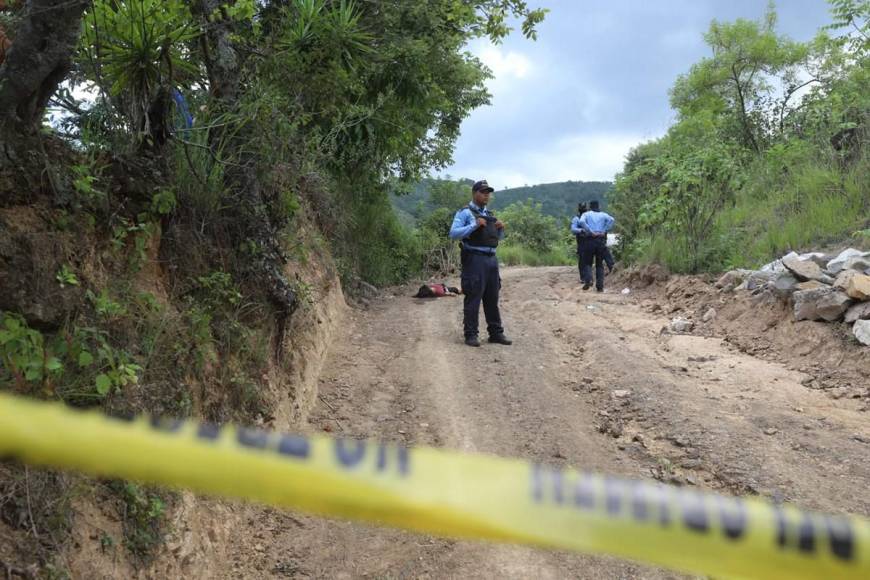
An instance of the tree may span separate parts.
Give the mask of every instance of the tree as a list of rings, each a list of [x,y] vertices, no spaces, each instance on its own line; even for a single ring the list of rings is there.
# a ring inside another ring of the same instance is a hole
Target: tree
[[[529,200],[525,202],[518,202],[510,205],[499,213],[499,218],[507,224],[506,235],[509,243],[523,246],[536,252],[543,253],[549,252],[555,244],[560,243],[563,238],[554,218],[542,214],[542,203]]]
[[[797,65],[806,60],[807,46],[777,35],[775,31],[776,14],[770,5],[764,17],[760,22],[739,19],[732,23],[721,23],[714,20],[704,38],[713,51],[713,55],[694,65],[689,74],[679,77],[671,92],[671,105],[685,118],[703,111],[711,112],[722,117],[725,130],[730,125],[734,127],[734,136],[742,145],[758,154],[763,150],[771,134],[770,121],[776,116],[773,110],[785,110],[791,97],[805,82],[798,82]],[[786,86],[785,94],[778,100],[773,97],[777,84]]]
[[[81,19],[88,0],[31,0],[26,2],[15,29],[11,34],[14,40],[6,55],[6,59],[0,65],[0,128],[3,132],[12,131],[17,135],[8,140],[0,139],[0,144],[9,147],[24,134],[35,131],[50,98],[71,69],[72,58],[81,28]]]

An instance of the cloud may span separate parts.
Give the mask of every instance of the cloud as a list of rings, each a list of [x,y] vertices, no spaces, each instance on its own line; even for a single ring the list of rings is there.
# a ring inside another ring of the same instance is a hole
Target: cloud
[[[574,134],[555,139],[551,145],[534,151],[519,150],[512,154],[499,156],[490,160],[483,159],[472,165],[457,164],[450,169],[451,174],[475,179],[486,178],[496,189],[570,180],[581,181],[610,181],[622,168],[625,157],[631,148],[655,137],[632,134],[598,133],[594,134]]]
[[[496,81],[514,79],[524,79],[533,68],[532,61],[524,54],[518,51],[506,50],[499,46],[483,41],[478,41],[470,47],[471,52],[481,60],[493,73]]]
[[[441,172],[474,179],[487,178],[496,188],[567,180],[610,180],[622,167],[625,155],[631,147],[664,134],[675,116],[669,106],[668,91],[677,77],[710,53],[702,37],[711,19],[758,18],[764,11],[765,0],[731,0],[722,3],[711,0],[670,0],[644,3],[633,0],[609,0],[605,2],[578,2],[574,0],[547,0],[551,12],[540,26],[538,42],[529,42],[516,33],[504,39],[504,43],[496,46],[481,38],[469,44],[468,49],[492,70],[495,77],[486,83],[493,96],[491,106],[476,109],[463,122],[452,165]],[[779,5],[783,33],[800,40],[811,38],[818,27],[830,21],[825,0],[790,0]]]

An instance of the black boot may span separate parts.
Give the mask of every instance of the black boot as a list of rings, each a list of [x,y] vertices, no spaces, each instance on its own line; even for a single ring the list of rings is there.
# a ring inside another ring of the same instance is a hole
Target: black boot
[[[512,341],[502,333],[501,334],[491,335],[487,342],[500,344],[505,345],[511,345]]]
[[[477,336],[473,335],[466,337],[464,342],[467,346],[476,347],[480,347],[481,345]]]

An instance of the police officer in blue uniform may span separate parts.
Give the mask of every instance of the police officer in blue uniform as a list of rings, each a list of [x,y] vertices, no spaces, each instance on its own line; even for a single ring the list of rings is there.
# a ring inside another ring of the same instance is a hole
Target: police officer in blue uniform
[[[580,225],[580,221],[582,217],[587,211],[587,204],[580,202],[578,206],[577,214],[572,219],[570,226],[570,230],[575,236],[577,243],[577,251],[580,280],[586,289],[591,285],[592,279],[592,271],[591,264],[587,263],[587,255],[590,251],[589,247],[590,235]]]
[[[589,278],[584,282],[583,289],[587,291],[591,284],[591,270],[593,258],[595,262],[595,283],[597,292],[604,292],[604,266],[607,266],[608,272],[614,268],[614,260],[606,244],[608,232],[612,229],[615,222],[614,218],[607,213],[600,210],[600,203],[596,200],[589,202],[589,210],[580,217],[578,222],[581,229],[587,233],[587,251],[584,256],[585,264]]]
[[[490,342],[509,346],[512,342],[504,333],[498,305],[498,300],[501,283],[496,252],[499,241],[504,237],[504,224],[499,220],[486,208],[493,190],[484,179],[473,184],[472,189],[472,202],[456,213],[449,233],[450,239],[461,240],[461,285],[464,298],[464,308],[463,327],[466,346],[480,347],[478,335],[479,315],[480,306],[482,301]]]

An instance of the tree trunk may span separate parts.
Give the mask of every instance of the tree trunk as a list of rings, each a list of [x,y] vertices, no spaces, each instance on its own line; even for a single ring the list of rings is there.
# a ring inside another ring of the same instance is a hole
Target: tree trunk
[[[88,4],[87,0],[27,0],[21,22],[14,35],[14,42],[8,50],[5,61],[0,65],[0,124],[7,128],[15,125],[21,130],[32,130],[40,119],[48,101],[71,69],[71,57],[79,37],[83,12]]]
[[[257,160],[246,144],[256,137],[247,126],[229,134],[219,127],[210,133],[210,144],[215,154],[231,159],[224,169],[224,197],[222,207],[235,244],[240,247],[251,241],[256,249],[248,264],[249,273],[264,284],[269,298],[278,311],[278,338],[276,353],[280,353],[281,338],[286,325],[297,306],[297,296],[283,273],[285,260],[278,237],[279,233],[270,218],[267,204],[263,197],[261,181],[257,172]],[[198,15],[204,29],[203,48],[211,95],[223,110],[231,114],[239,110],[240,101],[242,66],[232,40],[233,21],[219,15],[222,0],[196,0],[191,8]]]

